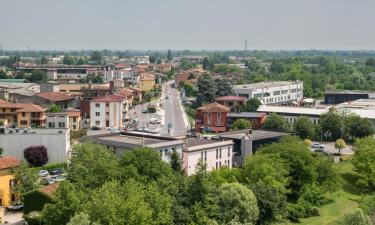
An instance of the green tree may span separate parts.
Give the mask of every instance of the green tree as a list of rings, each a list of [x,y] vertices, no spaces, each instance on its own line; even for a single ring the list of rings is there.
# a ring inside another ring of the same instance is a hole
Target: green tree
[[[252,127],[252,125],[250,121],[245,119],[239,119],[235,121],[231,127],[231,130],[235,130],[234,131],[238,130],[251,129]]]
[[[173,170],[179,173],[183,173],[183,162],[181,157],[179,153],[175,150],[174,149],[171,155],[171,161],[170,163]]]
[[[203,104],[212,102],[215,100],[217,91],[216,83],[215,82],[210,75],[206,74],[204,74],[198,78],[198,87],[197,102],[199,106]]]
[[[167,56],[167,60],[170,62],[171,62],[173,58],[172,55],[171,50],[168,50]]]
[[[157,60],[155,56],[151,55],[149,57],[149,62],[151,63],[155,63]]]
[[[30,76],[27,77],[27,80],[30,82],[36,83],[39,82],[43,82],[47,80],[47,75],[45,71],[39,70],[33,70]]]
[[[186,96],[191,97],[191,96],[195,96],[197,92],[194,88],[193,85],[189,84],[184,84],[183,88],[184,88],[186,95]]]
[[[336,110],[332,109],[330,109],[327,113],[322,115],[321,118],[320,123],[322,131],[325,137],[329,140],[335,140],[340,139],[343,133],[343,124],[341,116],[340,116]]]
[[[41,57],[40,61],[42,65],[47,64],[48,64],[48,59],[44,56],[42,57]]]
[[[93,188],[101,186],[105,181],[113,180],[118,177],[118,162],[114,154],[105,147],[104,146],[90,143],[85,143],[73,146],[71,162],[68,169],[68,179],[82,187]]]
[[[368,58],[365,63],[365,65],[371,67],[375,67],[375,59],[373,58]]]
[[[365,138],[357,139],[354,145],[355,153],[353,159],[353,163],[355,170],[360,176],[360,177],[357,183],[371,190],[375,190],[375,169],[374,165],[375,155],[375,140],[371,137],[367,137]]]
[[[233,90],[230,81],[227,79],[217,79],[215,80],[217,89],[216,94],[216,96],[224,96],[231,95],[233,94]]]
[[[89,216],[87,214],[83,213],[80,213],[71,218],[67,224],[68,225],[97,225],[97,223],[95,223],[91,222]]]
[[[286,121],[284,117],[275,113],[270,113],[272,114],[267,115],[266,119],[263,125],[263,128],[273,130],[280,131],[284,131],[288,130],[288,126]]]
[[[206,195],[209,193],[210,189],[209,183],[207,178],[208,176],[207,170],[207,166],[205,162],[201,160],[199,160],[195,172],[197,172],[193,175],[189,177],[188,190],[189,203],[192,205],[205,201]]]
[[[221,185],[217,190],[213,198],[215,203],[218,207],[218,211],[213,218],[221,224],[228,224],[232,222],[238,222],[244,224],[256,224],[259,215],[259,211],[256,198],[253,192],[245,186],[241,184],[234,182],[236,183],[226,183]]]
[[[15,79],[25,79],[26,77],[25,72],[23,71],[18,71],[15,77]]]
[[[14,169],[13,170],[15,184],[15,188],[14,190],[17,195],[22,197],[23,194],[39,187],[39,178],[37,170],[33,168],[29,168],[28,164],[24,162],[22,164]]]
[[[0,70],[0,79],[9,79],[9,77],[5,71],[4,70]]]
[[[337,140],[336,140],[335,144],[335,148],[338,149],[338,152],[341,156],[341,150],[345,148],[346,146],[346,144],[344,140],[343,139],[339,139]]]
[[[70,65],[74,65],[76,62],[75,58],[72,56],[68,55],[64,55],[63,62],[63,64]]]
[[[97,62],[97,63],[101,64],[103,59],[102,52],[98,51],[93,51],[90,56],[90,60],[93,61]]]
[[[54,113],[58,113],[63,111],[62,107],[58,105],[52,104],[54,105],[50,105],[48,109],[48,112]]]
[[[196,64],[195,64],[184,58],[182,59],[181,59],[179,67],[182,69],[180,70],[187,70],[192,69],[196,67]]]
[[[352,141],[356,139],[356,138],[360,138],[373,135],[374,133],[374,129],[370,121],[366,118],[361,118],[357,115],[353,114],[351,114],[344,119],[345,135],[346,139]]]
[[[352,210],[341,219],[335,223],[338,225],[371,225],[373,224],[370,219],[362,210],[358,208],[355,208]]]
[[[298,136],[302,138],[303,139],[310,139],[314,137],[315,130],[314,125],[310,119],[308,117],[304,116],[299,116],[294,125],[294,130]]]
[[[260,105],[261,105],[261,101],[257,98],[252,98],[247,101],[246,100],[245,110],[248,112],[256,112]]]

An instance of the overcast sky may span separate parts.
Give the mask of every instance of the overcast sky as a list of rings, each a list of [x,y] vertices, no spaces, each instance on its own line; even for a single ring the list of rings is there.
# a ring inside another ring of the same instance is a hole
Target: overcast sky
[[[96,49],[116,49],[121,50],[132,49],[149,50],[182,49],[209,50],[216,49],[221,50],[244,49],[244,39],[248,39],[248,49],[286,50],[297,49],[375,49],[375,0],[370,0],[0,0],[0,41],[4,49],[58,49],[65,50]]]

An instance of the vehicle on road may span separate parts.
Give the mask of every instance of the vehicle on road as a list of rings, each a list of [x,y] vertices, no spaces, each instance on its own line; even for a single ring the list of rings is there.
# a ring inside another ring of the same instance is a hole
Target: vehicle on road
[[[169,98],[168,94],[165,98],[165,99],[169,99]]]
[[[65,178],[67,177],[60,175],[56,175],[58,176],[52,176],[51,179],[56,182],[62,181],[67,179]]]
[[[7,210],[8,209],[10,211],[17,211],[23,209],[23,204],[21,203],[18,203],[8,206]]]
[[[315,143],[312,143],[311,148],[317,150],[324,150],[324,145],[317,142],[313,142]]]
[[[321,149],[313,149],[314,154],[315,153],[319,153],[327,155],[330,154]]]
[[[157,118],[153,117],[149,119],[149,122],[152,124],[159,124],[162,122]]]
[[[39,172],[39,176],[44,177],[48,176],[49,174],[50,173],[46,170],[40,170]]]

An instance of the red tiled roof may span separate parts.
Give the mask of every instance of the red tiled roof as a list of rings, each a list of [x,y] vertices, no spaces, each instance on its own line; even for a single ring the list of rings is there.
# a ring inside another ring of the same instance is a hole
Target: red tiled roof
[[[44,112],[47,110],[41,107],[41,106],[30,103],[24,103],[26,104],[22,104],[22,108],[21,108],[15,111],[18,112]]]
[[[123,90],[125,89],[122,90],[118,92],[120,93],[117,93],[125,97],[132,96],[133,94],[134,93],[127,90]]]
[[[53,196],[53,195],[57,190],[59,186],[59,183],[52,183],[54,184],[50,184],[39,189],[39,191],[43,193],[48,195],[49,196]]]
[[[203,112],[229,112],[230,110],[230,108],[215,102],[216,103],[212,103],[199,107],[198,110],[201,110]]]
[[[122,102],[124,99],[124,97],[119,95],[110,95],[106,96],[100,96],[92,99],[91,102]]]
[[[40,97],[46,99],[50,101],[55,102],[64,101],[73,99],[74,97],[71,96],[63,93],[57,92],[46,92],[48,93],[42,93],[37,95]]]
[[[6,100],[0,99],[0,104],[4,104],[8,103]]]
[[[21,161],[16,158],[12,156],[3,156],[5,157],[0,157],[0,169],[6,169],[18,166],[21,164]]]
[[[245,101],[246,99],[246,97],[240,96],[220,96],[222,97],[218,97],[214,100],[219,101]]]

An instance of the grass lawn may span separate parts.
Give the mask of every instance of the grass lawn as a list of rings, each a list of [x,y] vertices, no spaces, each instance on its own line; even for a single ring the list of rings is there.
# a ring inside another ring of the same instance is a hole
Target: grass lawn
[[[353,166],[350,162],[350,160],[339,163],[336,166],[343,179],[342,186],[340,190],[327,194],[327,195],[333,202],[325,205],[320,208],[319,209],[320,216],[307,218],[300,220],[300,224],[307,225],[334,225],[337,220],[348,212],[352,209],[358,206],[361,196],[359,192],[354,185],[356,179],[356,175],[353,171]]]

